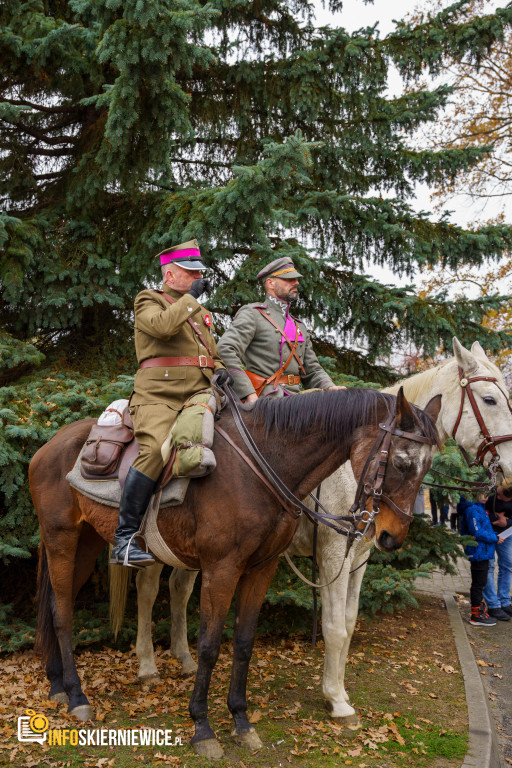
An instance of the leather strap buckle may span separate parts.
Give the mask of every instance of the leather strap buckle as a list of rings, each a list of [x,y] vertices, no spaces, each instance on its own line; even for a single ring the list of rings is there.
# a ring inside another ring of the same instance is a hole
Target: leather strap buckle
[[[294,375],[289,374],[287,375],[288,381],[288,385],[290,386],[294,386],[295,384],[295,379],[298,378]]]
[[[198,359],[199,361],[199,366],[200,368],[204,368],[208,367],[208,361],[206,355],[199,355]]]

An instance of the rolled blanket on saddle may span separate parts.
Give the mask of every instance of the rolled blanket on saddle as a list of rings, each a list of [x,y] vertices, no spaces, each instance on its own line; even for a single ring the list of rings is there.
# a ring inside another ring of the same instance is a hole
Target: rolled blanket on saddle
[[[216,468],[216,461],[212,448],[214,436],[214,423],[215,415],[222,406],[218,392],[212,389],[205,389],[195,394],[187,400],[179,414],[176,421],[162,447],[162,457],[165,465],[172,456],[172,478],[189,477],[200,477],[211,473]]]

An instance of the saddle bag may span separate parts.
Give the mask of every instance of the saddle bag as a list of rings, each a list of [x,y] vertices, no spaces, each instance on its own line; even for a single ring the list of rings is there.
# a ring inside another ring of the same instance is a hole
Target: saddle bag
[[[85,444],[81,459],[81,473],[84,478],[93,480],[108,479],[116,474],[123,451],[134,438],[133,426],[128,407],[121,412],[115,411],[119,414],[118,423],[112,424],[101,424],[102,417],[98,420],[98,424],[93,426]]]
[[[221,407],[212,389],[206,389],[195,394],[187,400],[162,447],[162,458],[166,464],[174,450],[172,470],[172,478],[187,477],[200,477],[211,473],[216,468],[216,461],[212,449],[214,434],[214,416]]]
[[[255,390],[256,395],[259,397],[264,389],[268,382],[268,378],[259,375],[245,370],[245,374],[247,375],[251,382]]]

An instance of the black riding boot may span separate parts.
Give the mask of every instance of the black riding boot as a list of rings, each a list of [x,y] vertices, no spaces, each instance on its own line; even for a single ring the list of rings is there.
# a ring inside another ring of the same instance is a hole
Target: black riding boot
[[[136,536],[130,541],[131,537],[139,530],[140,524],[150,501],[156,483],[149,477],[131,466],[129,470],[126,479],[119,509],[119,523],[114,535],[114,545],[109,564],[124,564],[134,567],[139,568],[154,564],[155,560],[150,553],[144,551],[139,547]],[[128,549],[128,559],[124,561]]]

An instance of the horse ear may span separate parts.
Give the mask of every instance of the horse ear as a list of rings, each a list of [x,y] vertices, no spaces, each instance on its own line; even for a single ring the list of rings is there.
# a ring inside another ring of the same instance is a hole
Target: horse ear
[[[475,357],[478,357],[485,361],[488,361],[488,359],[484,349],[478,341],[476,341],[472,344],[471,351]]]
[[[436,423],[441,407],[442,397],[441,393],[431,398],[424,409],[424,412],[430,417],[434,424]]]
[[[397,394],[396,407],[396,412],[398,419],[398,427],[404,431],[411,431],[414,427],[416,423],[412,409],[404,394],[403,386],[401,386]]]
[[[469,374],[475,371],[478,366],[474,354],[465,348],[459,341],[457,337],[453,337],[452,343],[454,355],[458,364],[462,369],[465,374]]]

